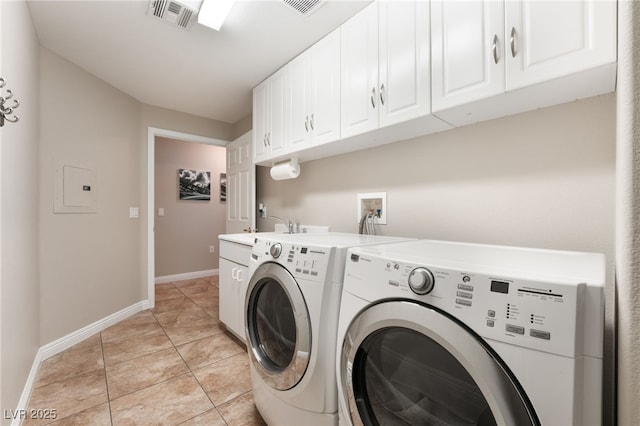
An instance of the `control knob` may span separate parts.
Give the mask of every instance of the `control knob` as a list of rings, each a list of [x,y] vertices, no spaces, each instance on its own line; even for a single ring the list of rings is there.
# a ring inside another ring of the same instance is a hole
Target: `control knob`
[[[429,293],[434,289],[435,281],[433,275],[427,268],[419,267],[412,270],[408,278],[408,282],[409,286],[413,292],[420,295],[424,295]]]
[[[270,253],[273,258],[277,258],[281,255],[282,249],[282,245],[279,243],[274,243],[270,248]]]

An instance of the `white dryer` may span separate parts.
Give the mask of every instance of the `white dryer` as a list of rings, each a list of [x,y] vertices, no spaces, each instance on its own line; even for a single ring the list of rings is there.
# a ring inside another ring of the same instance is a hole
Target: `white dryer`
[[[336,335],[347,247],[408,241],[402,238],[336,233],[312,234],[272,234],[265,236],[256,235],[249,267],[250,280],[245,299],[245,326],[255,404],[266,422],[273,425],[335,425],[337,421],[337,387],[335,369]]]
[[[600,254],[529,249],[423,240],[392,245],[349,249],[339,321],[336,367],[339,390],[340,424],[442,425],[601,425],[605,260]]]

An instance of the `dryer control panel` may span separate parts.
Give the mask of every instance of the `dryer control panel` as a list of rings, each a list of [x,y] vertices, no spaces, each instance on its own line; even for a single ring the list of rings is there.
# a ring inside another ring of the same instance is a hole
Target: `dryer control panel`
[[[325,282],[329,266],[335,250],[330,247],[322,247],[305,245],[286,242],[273,241],[264,239],[257,239],[252,250],[252,261],[256,261],[259,264],[270,261],[278,263],[285,267],[294,277],[312,281]]]
[[[584,353],[584,342],[585,306],[593,306],[592,302],[586,303],[587,293],[595,291],[584,283],[572,281],[570,277],[554,280],[528,279],[524,273],[518,276],[506,275],[504,268],[495,268],[495,274],[490,267],[470,263],[465,269],[464,262],[449,262],[434,258],[431,263],[427,257],[416,263],[419,256],[405,260],[385,258],[365,249],[354,249],[349,252],[345,272],[344,291],[371,302],[387,299],[410,299],[438,309],[467,326],[486,339],[494,340],[570,357],[579,356]],[[595,293],[601,297],[602,288],[596,288]],[[601,329],[593,329],[594,334],[602,333]]]

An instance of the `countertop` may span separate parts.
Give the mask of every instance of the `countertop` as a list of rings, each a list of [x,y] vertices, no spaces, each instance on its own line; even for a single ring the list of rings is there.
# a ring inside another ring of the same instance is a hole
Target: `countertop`
[[[219,240],[222,240],[230,242],[249,246],[253,246],[255,237],[260,234],[258,233],[239,233],[235,234],[225,234],[219,235]],[[259,233],[261,234],[270,234],[272,233]]]

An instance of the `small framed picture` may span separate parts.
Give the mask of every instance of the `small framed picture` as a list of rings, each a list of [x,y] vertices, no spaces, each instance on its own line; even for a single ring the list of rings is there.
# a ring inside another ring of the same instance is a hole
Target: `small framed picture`
[[[224,203],[226,202],[227,192],[227,178],[226,173],[221,173],[220,176],[220,202]]]
[[[211,172],[207,171],[188,169],[178,169],[179,181],[179,200],[196,200],[209,201],[211,196]]]

